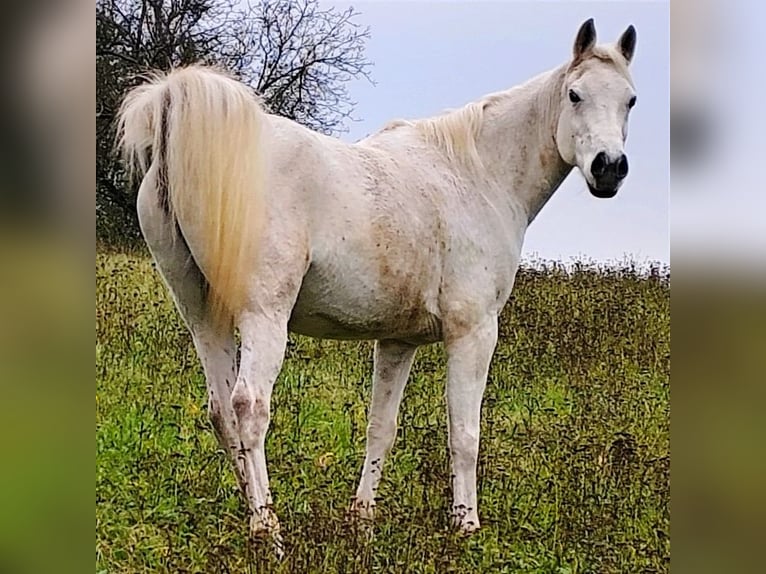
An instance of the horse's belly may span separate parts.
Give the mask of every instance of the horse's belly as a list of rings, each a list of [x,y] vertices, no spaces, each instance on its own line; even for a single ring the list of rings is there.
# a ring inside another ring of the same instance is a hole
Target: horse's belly
[[[309,273],[305,278],[288,325],[292,332],[317,338],[355,340],[396,339],[422,344],[438,341],[441,337],[441,323],[437,316],[430,312],[424,295],[405,291],[393,292],[377,287],[362,284],[357,277],[347,277],[346,281],[326,281],[318,274]]]
[[[438,341],[441,337],[441,328],[438,318],[430,314],[422,320],[405,326],[397,325],[393,328],[388,322],[382,322],[360,321],[358,317],[339,316],[324,312],[305,314],[294,312],[289,323],[289,328],[291,332],[311,337],[323,339],[360,340],[394,339],[419,344],[426,344]]]

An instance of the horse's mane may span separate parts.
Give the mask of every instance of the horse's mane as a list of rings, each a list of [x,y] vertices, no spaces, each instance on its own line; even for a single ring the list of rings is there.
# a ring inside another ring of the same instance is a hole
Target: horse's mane
[[[450,110],[438,116],[419,120],[413,122],[416,129],[418,129],[427,142],[445,151],[450,161],[460,161],[470,164],[476,164],[480,163],[476,146],[476,141],[479,135],[483,121],[483,111],[486,104],[483,99],[477,102],[472,102],[461,108],[454,110]]]
[[[408,120],[397,119],[386,124],[378,133],[385,132],[403,126],[408,126],[416,129],[428,143],[444,151],[450,160],[469,164],[480,161],[476,147],[476,141],[482,125],[483,117],[483,109],[486,105],[485,98],[479,101],[470,103],[460,108],[448,110],[437,116],[422,119]]]

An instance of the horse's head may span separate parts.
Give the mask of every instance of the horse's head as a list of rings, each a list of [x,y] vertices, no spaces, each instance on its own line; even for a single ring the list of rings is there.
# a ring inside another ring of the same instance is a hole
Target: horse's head
[[[592,195],[601,198],[610,198],[615,195],[628,172],[628,159],[624,152],[624,145],[627,135],[629,112],[636,102],[636,95],[628,68],[634,54],[636,42],[636,33],[633,26],[629,26],[614,46],[596,45],[596,32],[592,18],[582,25],[575,40],[573,59],[567,71],[561,94],[561,111],[558,122],[556,140],[562,158],[571,165],[577,165],[584,176]]]

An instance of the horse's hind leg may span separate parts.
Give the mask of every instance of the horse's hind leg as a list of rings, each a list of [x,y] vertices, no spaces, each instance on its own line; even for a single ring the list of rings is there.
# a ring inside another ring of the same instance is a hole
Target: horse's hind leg
[[[239,445],[234,412],[231,405],[230,395],[236,380],[237,371],[236,360],[236,344],[232,333],[219,334],[206,327],[191,330],[196,350],[201,360],[206,377],[208,394],[208,414],[220,446],[229,454],[233,462],[238,483],[241,491],[245,496],[246,484],[245,479],[237,457]]]
[[[231,389],[236,381],[236,344],[232,333],[219,333],[212,327],[206,312],[205,280],[192,258],[181,236],[173,237],[172,221],[162,209],[152,188],[144,184],[139,192],[138,211],[142,232],[158,268],[170,290],[177,307],[190,331],[205,373],[208,392],[208,413],[220,445],[230,454],[235,465],[235,471],[240,488],[244,489],[244,475],[236,463],[239,444],[234,415],[230,400]]]
[[[308,260],[305,254],[290,250],[291,243],[272,238],[272,242],[264,242],[258,263],[252,271],[254,278],[250,295],[251,304],[239,315],[238,324],[241,341],[241,354],[238,376],[231,395],[231,403],[236,419],[240,450],[239,459],[248,482],[247,498],[251,511],[251,536],[258,538],[268,534],[280,545],[278,520],[272,508],[272,498],[269,486],[265,452],[265,440],[269,425],[272,390],[281,369],[288,340],[288,322],[300,288]]]
[[[273,387],[281,369],[287,342],[287,323],[290,313],[276,311],[272,305],[266,304],[261,308],[270,310],[245,313],[240,319],[239,326],[242,342],[239,375],[231,396],[231,403],[237,420],[240,445],[239,458],[248,481],[247,499],[252,513],[250,527],[252,536],[257,538],[266,535],[272,536],[279,546],[281,540],[279,536],[279,522],[273,509],[265,455],[265,440],[270,421],[270,406]]]
[[[376,492],[380,481],[384,460],[391,448],[395,439],[397,424],[397,415],[402,396],[410,371],[417,347],[409,344],[395,341],[377,341],[375,345],[372,397],[367,430],[367,443],[366,454],[361,478],[351,510],[353,514],[365,519],[373,519]]]

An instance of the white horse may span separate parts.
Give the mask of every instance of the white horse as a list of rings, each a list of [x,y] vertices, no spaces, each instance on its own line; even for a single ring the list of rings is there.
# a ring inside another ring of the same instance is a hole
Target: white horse
[[[175,70],[131,91],[120,113],[121,144],[132,167],[144,175],[137,199],[142,233],[192,335],[207,378],[210,417],[219,442],[231,454],[239,483],[251,511],[251,533],[280,535],[269,488],[264,443],[269,424],[272,389],[282,364],[289,331],[320,338],[375,340],[373,385],[364,466],[351,511],[371,519],[384,460],[395,439],[399,404],[416,350],[421,345],[443,341],[448,357],[447,395],[453,494],[452,523],[466,534],[479,528],[476,477],[482,395],[498,334],[497,319],[512,290],[526,228],[575,165],[580,169],[594,197],[614,197],[629,168],[624,152],[629,112],[637,99],[628,68],[635,51],[636,33],[631,25],[614,45],[598,45],[592,19],[579,28],[570,61],[521,85],[436,117],[413,121],[397,121],[354,145],[316,133],[292,121],[266,113],[249,88],[217,71],[197,66]],[[234,329],[241,335],[241,357],[238,366]]]

